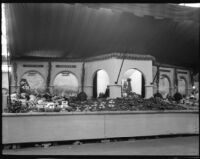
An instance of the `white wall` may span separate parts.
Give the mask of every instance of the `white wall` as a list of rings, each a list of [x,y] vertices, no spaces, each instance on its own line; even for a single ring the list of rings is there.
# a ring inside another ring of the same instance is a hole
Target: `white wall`
[[[105,93],[106,89],[109,84],[109,77],[107,73],[103,70],[99,70],[97,73],[97,95],[98,97],[100,93]]]
[[[86,76],[85,83],[85,90],[89,97],[92,97],[92,84],[94,75],[97,70],[101,69],[105,70],[108,74],[110,81],[110,86],[113,86],[117,80],[122,61],[122,59],[118,59],[112,58],[111,59],[101,60],[97,61],[87,62],[85,66],[86,70],[85,78]],[[121,85],[121,81],[125,72],[130,69],[132,68],[136,68],[143,73],[145,80],[145,84],[146,88],[145,90],[146,94],[145,97],[151,97],[153,94],[153,89],[150,83],[152,82],[152,61],[138,60],[129,60],[125,59],[124,62],[119,78],[117,85]],[[116,90],[120,90],[122,89],[118,89]],[[121,94],[121,92],[117,94]]]
[[[173,67],[174,68],[164,67],[159,67],[160,71],[160,79],[163,75],[168,77],[170,81],[170,94],[173,96],[176,91],[174,80],[175,76],[174,78],[174,74],[175,68]],[[179,81],[181,76],[185,78],[186,80],[187,86],[186,90],[187,88],[187,93],[189,94],[191,92],[192,88],[190,73],[190,71],[186,69],[177,69],[177,78]],[[154,78],[157,70],[157,67],[155,66],[153,66],[153,76]],[[157,89],[156,83],[154,83],[154,93],[156,93]],[[187,72],[187,74],[179,73],[180,72]],[[166,70],[169,72],[163,71],[161,70]],[[156,82],[156,79],[155,80]]]
[[[123,87],[123,82],[128,80],[126,79],[129,78],[131,79],[131,84],[132,92],[134,92],[138,94],[142,95],[142,73],[138,71],[135,69],[131,69],[127,71],[126,71],[124,75],[124,79],[122,79],[122,85]]]
[[[90,99],[93,95],[93,79],[96,72],[96,71],[101,70],[103,70],[108,74],[109,80],[110,85],[113,85],[114,83],[113,81],[115,77],[115,72],[116,70],[115,65],[116,67],[115,63],[115,59],[105,59],[107,60],[103,60],[87,62],[85,64],[85,82],[84,87],[85,85],[84,89]]]
[[[36,71],[40,73],[46,82],[47,77],[48,71],[47,72],[48,68],[48,63],[46,62],[29,61],[17,61],[17,73],[18,79],[17,83],[19,87],[19,83],[23,75],[27,72],[31,70],[32,71]],[[24,64],[33,65],[43,65],[43,67],[23,67]],[[45,85],[46,83],[45,81]],[[14,82],[13,83],[14,85]]]
[[[8,79],[8,73],[6,72],[2,72],[2,88],[7,88],[8,89],[9,88]]]
[[[51,77],[50,86],[53,86],[53,83],[57,75],[62,72],[67,71],[68,71],[74,74],[76,77],[78,81],[78,88],[79,86],[78,90],[80,93],[81,89],[81,85],[82,69],[82,62],[51,62],[52,68],[51,73]],[[75,68],[70,67],[68,68],[59,68],[55,66],[58,65],[75,65]]]
[[[145,97],[151,97],[153,94],[153,89],[150,83],[151,83],[153,79],[152,70],[152,61],[148,60],[129,60],[125,59],[124,62],[117,84],[114,84],[117,80],[122,61],[122,59],[110,58],[111,59],[106,59],[102,60],[87,62],[85,64],[85,73],[84,90],[90,99],[92,96],[93,92],[93,77],[97,70],[104,70],[108,74],[109,82],[109,86],[112,90],[111,91],[111,97],[114,97],[121,96],[121,81],[125,72],[131,68],[135,68],[142,72],[144,76],[145,80],[145,90],[146,94]],[[81,86],[82,66],[82,62],[61,62],[57,61],[55,62],[51,62],[52,67],[51,71],[51,75],[50,86],[53,86],[54,78],[55,80],[56,75],[62,72],[67,71],[71,72],[77,77],[78,81],[79,89],[79,93],[81,90]],[[35,70],[39,72],[43,77],[45,81],[45,87],[48,73],[48,62],[28,61],[17,61],[17,73],[18,79],[17,83],[19,87],[19,82],[21,78],[26,72],[31,70],[33,71]],[[59,68],[55,66],[57,65],[73,65],[77,66],[75,68],[71,67],[67,68]],[[40,65],[44,65],[44,67],[23,67],[23,64]],[[12,76],[12,83],[13,87],[15,84],[14,79]]]
[[[182,76],[186,81],[186,93],[187,95],[191,93],[192,89],[191,79],[189,70],[179,69],[177,69],[177,77],[179,82]],[[187,74],[181,73],[179,72],[187,72]]]
[[[128,70],[132,68],[134,68],[138,70],[143,74],[145,82],[145,98],[148,98],[153,96],[153,85],[151,85],[151,83],[153,80],[152,62],[151,60],[130,60],[126,59],[125,61],[124,59],[124,62],[119,79],[118,83],[122,81],[124,73]],[[120,67],[121,63],[122,60],[117,59],[117,62],[116,62],[119,67]]]

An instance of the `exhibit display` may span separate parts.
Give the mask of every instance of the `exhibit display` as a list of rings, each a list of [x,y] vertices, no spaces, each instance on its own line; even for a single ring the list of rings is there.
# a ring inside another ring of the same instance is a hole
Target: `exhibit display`
[[[110,4],[92,4],[70,3],[58,4],[54,3],[48,4],[21,3],[17,4],[9,3],[2,6],[2,106],[3,144],[73,140],[127,137],[178,134],[198,134],[199,90],[199,63],[198,59],[199,47],[199,13],[199,9],[191,9],[169,4],[120,4],[116,3]]]

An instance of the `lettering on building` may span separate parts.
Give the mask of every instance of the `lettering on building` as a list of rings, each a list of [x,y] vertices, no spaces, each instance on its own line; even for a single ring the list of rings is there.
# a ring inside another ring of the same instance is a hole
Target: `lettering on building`
[[[76,68],[76,65],[56,65],[57,68]]]
[[[23,67],[43,67],[43,65],[36,65],[24,64]]]
[[[182,71],[178,71],[178,73],[183,74],[187,74],[187,72]]]
[[[170,72],[170,70],[168,70],[160,69],[161,72]]]

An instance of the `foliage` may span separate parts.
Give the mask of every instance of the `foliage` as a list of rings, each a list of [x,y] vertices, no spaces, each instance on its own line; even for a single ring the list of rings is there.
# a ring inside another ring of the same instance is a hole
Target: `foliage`
[[[77,99],[80,101],[86,101],[87,99],[87,94],[85,92],[81,92],[77,95]]]
[[[11,113],[24,113],[29,112],[29,107],[27,103],[26,104],[22,104],[22,102],[17,100],[13,101],[8,105],[8,112]]]
[[[178,92],[177,91],[174,95],[174,99],[178,104],[182,98],[182,95]]]
[[[154,98],[158,97],[162,99],[163,99],[162,94],[158,92],[154,94]]]
[[[105,94],[104,93],[100,93],[99,96],[99,98],[105,98]]]
[[[20,85],[20,93],[27,93],[30,89],[30,87],[27,80],[23,78],[22,80],[21,78]]]

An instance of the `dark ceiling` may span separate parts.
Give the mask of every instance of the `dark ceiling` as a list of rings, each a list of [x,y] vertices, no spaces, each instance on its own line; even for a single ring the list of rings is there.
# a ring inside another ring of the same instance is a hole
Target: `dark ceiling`
[[[148,54],[154,56],[158,62],[188,67],[198,68],[199,64],[198,58],[199,52],[199,14],[200,9],[184,7],[173,4],[85,4],[78,4],[54,3],[48,4],[24,3],[6,4],[6,9],[9,49],[12,57],[49,57],[82,58],[114,52],[125,52],[139,54]]]

